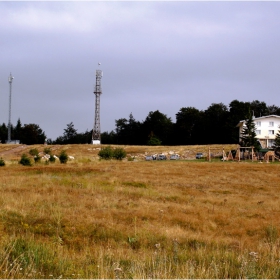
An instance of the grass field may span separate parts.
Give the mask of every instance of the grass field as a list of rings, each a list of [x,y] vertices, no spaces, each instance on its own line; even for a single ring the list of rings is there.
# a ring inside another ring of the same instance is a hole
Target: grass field
[[[0,145],[0,156],[6,161],[6,166],[0,168],[0,278],[180,278],[280,278],[280,163],[202,161],[202,160],[157,161],[147,162],[143,160],[143,154],[173,151],[182,154],[192,151],[207,152],[207,146],[155,147],[124,147],[129,155],[138,161],[98,161],[98,150],[92,145],[49,146],[54,154],[64,150],[76,158],[66,164],[55,163],[51,164],[40,163],[29,167],[22,166],[17,163],[22,153],[27,153],[33,147],[43,152],[45,146],[20,146]],[[222,149],[220,145],[211,148]]]

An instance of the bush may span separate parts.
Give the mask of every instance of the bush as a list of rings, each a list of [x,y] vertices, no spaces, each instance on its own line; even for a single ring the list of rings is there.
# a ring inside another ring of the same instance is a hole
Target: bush
[[[113,149],[109,146],[106,147],[101,149],[98,154],[101,159],[103,159],[108,160],[113,158],[119,160],[121,160],[126,157],[126,151],[122,148],[117,148]]]
[[[0,166],[5,166],[5,162],[1,157],[0,160]]]
[[[147,143],[147,145],[152,146],[157,146],[161,145],[162,141],[161,143],[161,140],[156,137],[152,136],[152,138],[151,136]]]
[[[45,148],[44,151],[45,154],[51,154],[51,148]]]
[[[35,147],[34,149],[30,149],[29,152],[30,155],[34,156],[38,156],[39,152]]]
[[[108,160],[112,158],[113,156],[113,151],[111,147],[110,146],[106,146],[108,147],[103,148],[99,151],[98,156],[102,159]]]
[[[26,154],[22,154],[21,158],[19,162],[19,164],[26,166],[31,166],[32,165],[31,162],[30,158],[28,158]]]
[[[37,163],[41,161],[41,159],[39,155],[35,155],[34,158],[35,163]]]
[[[118,159],[116,160],[121,160],[126,157],[126,151],[122,148],[116,148],[115,150],[114,148],[113,154],[113,158]]]
[[[39,152],[35,147],[34,149],[31,149],[29,150],[29,154],[33,156],[34,158],[35,163],[36,163],[40,162],[41,158],[39,156]]]
[[[56,158],[52,155],[51,154],[49,160],[52,164],[53,163],[56,161]]]
[[[68,156],[66,152],[66,151],[63,150],[60,154],[59,157],[60,163],[66,164],[68,160]]]

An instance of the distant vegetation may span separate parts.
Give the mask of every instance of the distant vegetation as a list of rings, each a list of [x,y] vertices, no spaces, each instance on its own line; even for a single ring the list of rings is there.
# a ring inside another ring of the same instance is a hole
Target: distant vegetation
[[[247,119],[250,113],[257,117],[273,114],[280,115],[280,108],[274,105],[268,106],[265,102],[261,102],[256,100],[251,102],[242,102],[234,100],[227,106],[222,103],[213,103],[205,110],[199,110],[193,107],[182,107],[176,115],[176,120],[174,123],[171,118],[157,110],[150,112],[144,121],[136,121],[131,112],[128,118],[122,118],[115,121],[115,130],[110,132],[102,132],[101,139],[102,144],[139,145],[190,145],[238,143],[239,139],[237,124],[241,120]],[[66,144],[91,143],[92,130],[84,133],[78,133],[74,126],[73,121],[67,125],[62,136],[51,142],[53,144]]]
[[[11,125],[11,139],[15,140],[19,140],[23,144],[31,145],[36,144],[43,144],[45,141],[47,137],[42,129],[36,124],[24,124],[23,126],[19,118],[16,125],[16,126]],[[5,143],[8,133],[8,128],[7,126],[4,122],[0,127],[0,143]]]
[[[256,100],[249,102],[243,102],[234,100],[227,106],[222,103],[213,103],[205,110],[200,110],[193,107],[182,107],[176,115],[176,119],[174,123],[171,118],[157,110],[149,112],[144,121],[136,121],[131,112],[128,118],[123,118],[115,120],[115,130],[110,132],[102,132],[101,139],[102,144],[139,145],[190,145],[238,143],[238,130],[236,126],[240,120],[246,120],[250,111],[256,117],[273,114],[280,115],[280,107],[274,105],[269,106],[264,102]],[[23,127],[19,119],[17,125],[12,127],[12,139],[18,139],[24,144],[43,144],[47,138],[43,130],[37,124],[25,124]],[[63,135],[58,137],[54,140],[50,139],[46,140],[50,144],[76,144],[91,143],[92,134],[92,130],[79,133],[75,128],[73,122],[69,122],[64,130]],[[0,138],[4,144],[8,131],[7,126],[3,123],[0,127]]]

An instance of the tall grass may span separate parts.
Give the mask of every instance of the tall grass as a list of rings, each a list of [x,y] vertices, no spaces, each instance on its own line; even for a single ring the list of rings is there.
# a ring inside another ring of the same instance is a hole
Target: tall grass
[[[279,199],[279,164],[200,162],[177,161],[155,162],[138,162],[100,161],[92,159],[92,154],[75,155],[70,145],[66,152],[78,159],[65,165],[58,163],[47,165],[42,163],[29,167],[13,164],[8,159],[6,168],[0,168],[0,278],[6,278],[143,278],[280,278]],[[37,147],[39,151],[44,147]]]

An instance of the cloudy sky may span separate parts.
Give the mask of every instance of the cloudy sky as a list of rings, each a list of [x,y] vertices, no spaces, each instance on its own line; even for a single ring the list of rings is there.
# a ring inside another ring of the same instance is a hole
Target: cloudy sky
[[[14,77],[12,88],[12,122],[14,126],[19,118],[23,124],[34,123],[39,125],[45,132],[48,138],[54,139],[62,134],[68,123],[72,122],[79,133],[93,128],[95,99],[93,92],[95,83],[95,71],[101,61],[99,68],[103,71],[101,105],[101,131],[110,131],[115,129],[115,119],[127,118],[131,112],[136,120],[143,121],[150,111],[158,110],[175,120],[176,113],[183,107],[191,106],[204,111],[213,103],[223,103],[227,106],[232,100],[247,101],[259,100],[271,105],[280,106],[280,80],[279,76],[280,58],[280,2],[211,2],[168,1],[120,2],[116,1],[54,2],[22,2],[0,2],[0,123],[8,123],[9,111],[9,88],[8,77],[11,72]]]

